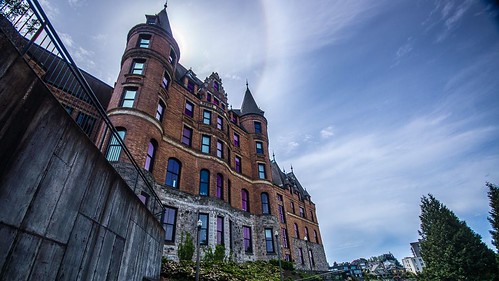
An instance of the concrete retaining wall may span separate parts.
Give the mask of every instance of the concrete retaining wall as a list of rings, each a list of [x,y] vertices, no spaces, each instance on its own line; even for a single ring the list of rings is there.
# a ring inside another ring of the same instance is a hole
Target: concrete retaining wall
[[[144,277],[159,277],[164,232],[161,225],[140,201],[102,155],[68,115],[0,31],[0,276],[0,280],[140,280]]]

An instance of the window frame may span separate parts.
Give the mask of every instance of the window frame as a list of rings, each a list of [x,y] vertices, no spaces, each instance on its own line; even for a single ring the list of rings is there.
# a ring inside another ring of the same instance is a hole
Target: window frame
[[[241,173],[242,173],[242,161],[241,157],[240,157],[236,155],[235,158],[235,168],[236,172]]]
[[[203,124],[210,125],[211,125],[211,120],[212,112],[208,110],[204,109],[206,110],[203,110]]]
[[[240,147],[240,138],[239,134],[238,134],[235,132],[234,131],[233,138],[233,142],[234,146],[239,147]]]
[[[217,118],[217,129],[223,130],[223,119],[222,117],[218,115]]]
[[[123,90],[122,96],[120,102],[120,107],[129,108],[133,108],[134,106],[138,91],[138,88],[136,87],[125,87]],[[130,97],[129,94],[133,94],[133,97]]]
[[[181,174],[182,166],[181,168],[182,164],[178,159],[172,157],[168,159],[167,166],[167,171],[165,181],[165,185],[166,185],[173,188],[179,189],[179,185]],[[172,184],[169,184],[169,177],[172,181]],[[170,170],[170,163],[172,163],[172,167]],[[172,170],[175,168],[176,171]]]
[[[208,135],[202,135],[201,142],[201,152],[206,154],[210,154],[211,150],[211,137]]]
[[[182,133],[182,143],[190,147],[192,146],[192,142],[193,132],[192,128],[189,127],[184,125]],[[186,135],[186,132],[188,132],[188,135]]]
[[[166,108],[166,104],[160,99],[158,102],[158,104],[155,118],[160,122],[162,122],[164,115],[165,110]]]
[[[242,230],[243,228],[243,246],[245,253],[253,253],[252,242],[251,227],[243,225]],[[247,234],[249,235],[246,235]]]
[[[165,229],[165,234],[164,238],[165,242],[172,243],[176,242],[175,241],[175,235],[176,229],[177,217],[178,209],[170,206],[164,206],[165,210],[163,214],[162,223],[164,231]],[[173,223],[171,222],[166,222],[164,221],[168,219],[166,212],[170,210],[174,212],[173,217]],[[171,233],[171,239],[167,239],[168,232],[167,227],[169,226],[172,228]]]
[[[194,103],[193,103],[188,100],[186,100],[184,108],[184,115],[185,115],[192,118],[194,117]],[[189,106],[190,108],[190,109],[188,108]]]
[[[145,169],[151,173],[154,166],[154,162],[156,154],[157,146],[158,146],[157,142],[153,139],[152,138],[148,144],[148,147],[146,155],[146,161],[145,159],[144,169]],[[152,154],[151,151],[151,147],[152,149]]]
[[[273,229],[271,228],[265,228],[264,231],[265,241],[266,249],[266,253],[275,253],[274,240],[273,233]]]
[[[122,148],[119,142],[115,137],[114,134],[111,134],[106,151],[106,159],[111,162],[112,161],[119,161],[121,155],[122,149]],[[118,133],[118,135],[124,143],[127,131],[126,128],[122,127],[117,127],[116,129]]]
[[[254,125],[255,133],[259,134],[262,133],[262,126],[261,122],[257,121],[254,121]]]
[[[257,164],[258,170],[258,175],[259,179],[266,179],[266,168],[264,163],[259,163]]]
[[[248,190],[247,190],[243,188],[241,191],[241,208],[243,211],[250,212],[250,205],[249,194]]]
[[[216,182],[216,197],[222,200],[223,200],[223,175],[219,173],[217,173]]]
[[[225,158],[222,156],[224,156],[223,149],[223,142],[221,140],[217,140],[217,157],[221,159]]]
[[[257,141],[255,142],[256,154],[263,155],[264,153],[263,142]]]
[[[220,216],[217,216],[217,222],[216,237],[216,241],[217,245],[224,245],[224,217]]]
[[[261,195],[262,215],[263,214],[267,215],[271,213],[270,210],[269,198],[269,194],[266,192],[262,192]]]
[[[148,49],[151,47],[151,43],[152,35],[150,34],[139,34],[139,37],[137,43],[137,47],[141,48]],[[147,44],[143,43],[146,42],[147,42]]]
[[[210,174],[209,170],[205,169],[201,169],[200,171],[199,182],[199,195],[202,196],[209,196],[210,178]]]
[[[200,227],[199,234],[199,244],[202,245],[208,245],[209,235],[209,214],[205,213],[199,213],[198,216],[198,220],[201,220],[202,222],[201,229]],[[205,238],[205,240],[202,239]],[[205,217],[205,221],[204,219]]]
[[[133,59],[131,67],[129,73],[135,75],[144,75],[146,62],[146,59]]]

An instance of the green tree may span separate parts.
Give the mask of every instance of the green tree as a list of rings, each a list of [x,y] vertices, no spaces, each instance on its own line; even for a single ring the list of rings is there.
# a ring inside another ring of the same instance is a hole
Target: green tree
[[[494,252],[487,247],[481,240],[481,237],[468,227],[464,221],[460,221],[454,213],[429,193],[428,197],[423,196],[421,200],[421,227],[420,234],[422,238],[421,247],[421,254],[425,264],[422,280],[450,280],[454,281],[463,280],[494,280],[496,271],[495,257]]]
[[[491,208],[490,215],[488,218],[489,222],[491,223],[492,229],[490,232],[492,236],[492,244],[496,247],[496,251],[499,252],[499,187],[494,184],[487,182],[485,187],[488,187],[488,197],[490,201],[489,204]]]
[[[192,258],[195,250],[193,241],[191,236],[190,233],[183,232],[181,236],[181,241],[178,246],[178,249],[177,254],[180,261],[192,261]]]

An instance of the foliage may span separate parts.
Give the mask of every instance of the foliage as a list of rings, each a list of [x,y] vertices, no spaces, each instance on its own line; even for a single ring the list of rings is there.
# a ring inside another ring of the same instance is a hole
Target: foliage
[[[204,253],[203,262],[208,263],[220,263],[225,261],[226,260],[225,253],[225,247],[222,245],[216,245],[215,250],[214,252],[211,247],[205,248]]]
[[[294,270],[294,266],[292,262],[284,260],[281,260],[281,265],[282,269],[286,270],[290,270],[290,271]],[[279,266],[279,260],[270,260],[269,262],[275,266]]]
[[[423,196],[421,200],[421,227],[420,234],[422,238],[421,247],[421,252],[425,265],[421,280],[494,280],[496,269],[494,253],[482,242],[480,236],[468,227],[465,222],[459,220],[455,214],[429,193],[428,197]]]
[[[489,231],[492,237],[492,244],[496,247],[496,251],[499,252],[499,187],[494,184],[487,182],[485,186],[489,188],[488,192],[489,204],[491,208],[490,215],[488,219],[493,229]]]
[[[193,255],[195,250],[193,240],[190,234],[190,233],[183,232],[181,236],[181,240],[178,246],[178,257],[180,261],[192,261]]]

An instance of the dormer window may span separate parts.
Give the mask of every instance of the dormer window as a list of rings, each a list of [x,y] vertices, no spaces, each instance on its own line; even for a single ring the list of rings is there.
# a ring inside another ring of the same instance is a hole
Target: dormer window
[[[190,80],[188,80],[187,88],[189,92],[194,93],[194,83]]]
[[[151,25],[155,25],[156,23],[156,17],[154,16],[146,16],[146,23]]]

